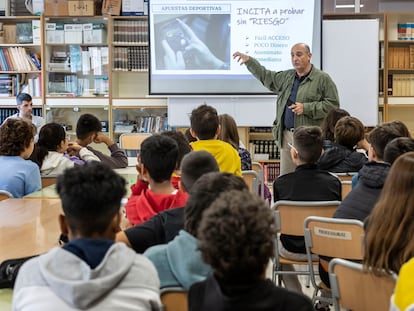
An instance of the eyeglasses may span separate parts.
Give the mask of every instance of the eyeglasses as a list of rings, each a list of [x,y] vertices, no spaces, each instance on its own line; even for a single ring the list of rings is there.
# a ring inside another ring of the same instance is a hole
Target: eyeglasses
[[[293,149],[296,153],[297,155],[298,153],[297,149],[292,145],[294,144],[288,143],[288,146]]]

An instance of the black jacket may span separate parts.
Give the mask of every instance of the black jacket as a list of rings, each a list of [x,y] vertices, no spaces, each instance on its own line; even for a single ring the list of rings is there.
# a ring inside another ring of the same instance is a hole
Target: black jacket
[[[277,311],[311,311],[313,308],[311,301],[305,296],[274,285],[270,280],[262,280],[255,282],[248,282],[248,284],[227,284],[219,283],[214,276],[210,275],[206,280],[193,284],[190,289],[188,298],[189,304],[189,311]]]
[[[365,154],[356,151],[337,144],[334,144],[332,147],[326,150],[319,160],[318,164],[320,169],[325,170],[336,173],[354,172],[358,172],[362,167],[368,160]]]
[[[366,163],[359,172],[359,179],[357,184],[341,203],[333,217],[336,218],[340,218],[355,219],[363,221],[367,217],[378,200],[384,184],[387,175],[390,168],[390,164],[386,163],[370,161],[371,162]]]

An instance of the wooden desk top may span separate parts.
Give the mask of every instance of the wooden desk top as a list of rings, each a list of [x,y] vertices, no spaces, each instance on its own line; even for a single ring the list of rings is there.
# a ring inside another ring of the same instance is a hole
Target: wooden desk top
[[[21,199],[13,198],[1,201],[0,202],[0,262],[8,259],[29,256],[44,253],[48,251],[53,247],[58,245],[58,239],[60,235],[60,231],[58,223],[58,215],[62,213],[61,204],[60,199]]]

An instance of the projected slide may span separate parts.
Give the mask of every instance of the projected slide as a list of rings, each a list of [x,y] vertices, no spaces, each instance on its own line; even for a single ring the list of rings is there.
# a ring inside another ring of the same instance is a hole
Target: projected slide
[[[150,94],[264,94],[269,92],[259,82],[254,79],[244,66],[240,66],[232,57],[233,52],[240,51],[257,59],[266,67],[273,70],[282,70],[291,68],[290,47],[297,42],[305,42],[312,48],[315,44],[320,45],[320,4],[316,4],[314,0],[261,0],[253,1],[235,0],[231,1],[157,0],[150,0]],[[315,37],[315,24],[319,31]]]

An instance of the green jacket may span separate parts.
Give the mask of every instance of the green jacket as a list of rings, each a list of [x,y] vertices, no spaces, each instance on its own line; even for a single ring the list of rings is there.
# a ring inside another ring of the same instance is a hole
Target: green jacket
[[[295,128],[302,125],[315,125],[320,126],[322,121],[329,110],[339,107],[339,100],[337,88],[330,76],[326,73],[313,67],[312,71],[305,80],[301,82],[297,94],[296,101],[304,104],[304,114],[295,116],[294,122]],[[273,135],[279,147],[282,145],[283,119],[284,109],[291,92],[295,76],[295,70],[293,69],[278,72],[269,70],[264,67],[255,59],[251,57],[246,64],[247,68],[264,86],[277,95],[277,113],[275,121],[273,123]]]

